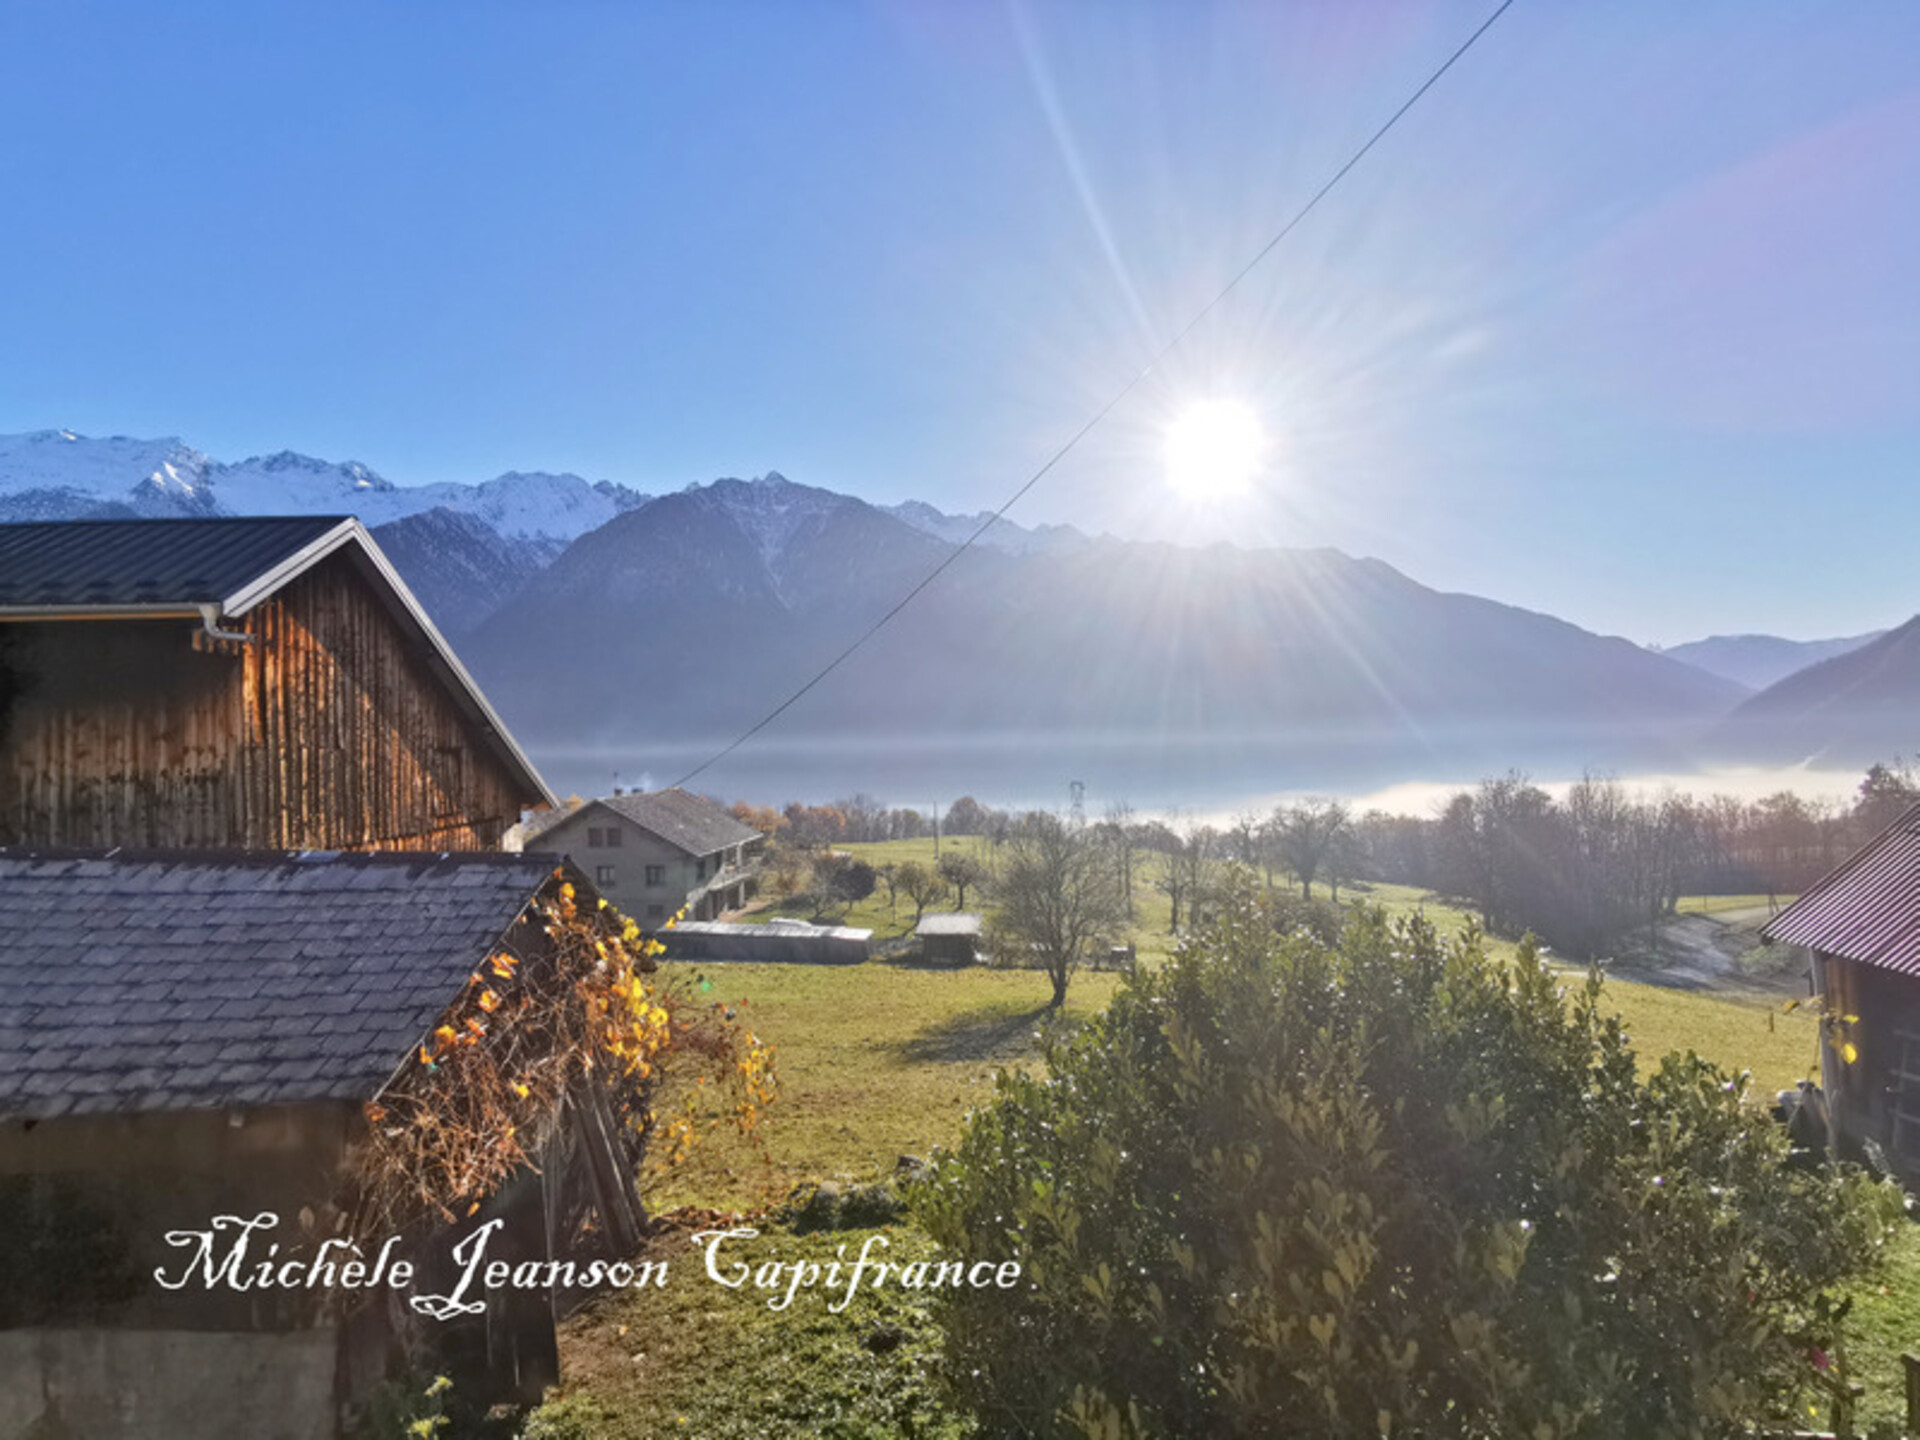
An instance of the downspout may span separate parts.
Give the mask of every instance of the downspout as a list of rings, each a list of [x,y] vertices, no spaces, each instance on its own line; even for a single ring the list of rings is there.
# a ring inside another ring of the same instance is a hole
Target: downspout
[[[224,630],[217,625],[221,615],[221,608],[217,603],[203,602],[197,605],[203,621],[203,630],[206,635],[215,640],[251,645],[257,643],[258,637],[247,632]]]

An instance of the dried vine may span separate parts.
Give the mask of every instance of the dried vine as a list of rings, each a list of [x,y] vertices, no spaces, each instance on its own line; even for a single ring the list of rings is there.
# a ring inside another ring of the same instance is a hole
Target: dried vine
[[[683,1158],[708,1117],[690,1107],[718,1104],[742,1131],[750,1134],[776,1091],[771,1050],[721,1005],[699,1005],[682,987],[659,981],[655,958],[663,949],[604,900],[583,907],[564,870],[556,870],[499,947],[474,972],[432,1033],[364,1110],[370,1128],[351,1165],[352,1233],[363,1238],[397,1232],[432,1216],[450,1222],[472,1214],[518,1170],[536,1169],[568,1105],[597,1090],[618,1123],[629,1163],[636,1165],[658,1126],[672,1146],[671,1159]],[[682,1062],[696,1063],[718,1084],[690,1087],[689,1110],[657,1118],[652,1102],[664,1074]]]

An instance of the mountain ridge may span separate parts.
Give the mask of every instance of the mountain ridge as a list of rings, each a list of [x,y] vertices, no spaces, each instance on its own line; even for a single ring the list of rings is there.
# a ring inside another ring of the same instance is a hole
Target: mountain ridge
[[[741,792],[823,793],[921,784],[930,773],[972,755],[960,786],[1013,793],[1061,770],[1105,774],[1106,792],[1177,797],[1528,769],[1688,769],[1725,738],[1723,720],[1752,695],[1742,683],[1539,612],[1422,585],[1385,562],[1331,549],[1192,548],[999,522],[957,554],[987,515],[950,516],[919,500],[884,506],[768,472],[755,479],[724,478],[649,497],[614,482],[514,471],[485,482],[402,487],[359,462],[330,462],[286,451],[225,465],[175,439],[89,441],[67,430],[0,438],[0,517],[60,518],[74,514],[360,513],[524,742],[570,778],[601,754],[623,755],[627,774],[691,764],[779,707],[782,723],[762,737],[763,769],[726,772]],[[938,566],[941,579],[899,608]]]

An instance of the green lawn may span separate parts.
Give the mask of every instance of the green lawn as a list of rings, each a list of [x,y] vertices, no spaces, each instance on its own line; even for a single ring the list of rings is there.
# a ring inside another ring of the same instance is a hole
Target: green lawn
[[[855,966],[676,963],[668,970],[703,975],[712,987],[703,997],[741,1004],[755,1030],[775,1045],[781,1093],[754,1142],[716,1132],[679,1168],[646,1176],[648,1204],[762,1212],[807,1178],[855,1182],[888,1177],[900,1155],[923,1155],[958,1138],[967,1111],[989,1099],[998,1068],[1035,1064],[1048,986],[1039,972],[931,969],[877,960]],[[966,1426],[941,1408],[931,1377],[936,1337],[917,1297],[864,1295],[843,1315],[826,1315],[822,1297],[802,1295],[788,1314],[770,1312],[762,1295],[727,1291],[705,1279],[684,1234],[670,1235],[676,1279],[665,1291],[605,1296],[567,1326],[563,1346],[568,1392],[539,1413],[528,1437],[759,1436],[962,1436]],[[1760,996],[1707,994],[1611,980],[1606,988],[1646,1064],[1671,1049],[1692,1049],[1732,1070],[1751,1070],[1758,1098],[1813,1072],[1817,1021]],[[1854,1368],[1868,1383],[1867,1418],[1897,1418],[1902,1398],[1897,1354],[1920,1340],[1920,1230],[1912,1228],[1897,1241],[1891,1271],[1859,1296]],[[1446,934],[1466,928],[1468,917],[1414,890],[1379,885],[1359,897],[1399,915],[1420,911]],[[824,1255],[867,1232],[842,1231],[799,1237],[775,1221],[760,1220],[768,1253]],[[1165,951],[1166,897],[1142,885],[1137,936],[1148,955]],[[1118,984],[1110,974],[1081,973],[1072,984],[1066,1024],[1103,1006]],[[931,841],[858,848],[871,857],[931,858]],[[926,1242],[909,1222],[888,1232],[891,1243],[909,1250]]]
[[[890,905],[887,888],[883,880],[869,897],[824,918],[834,923],[872,930],[878,943],[910,935],[915,925],[915,905],[902,894]],[[913,860],[930,867],[935,863],[935,841],[926,839],[837,846],[877,867]],[[812,920],[815,914],[806,906],[765,896],[759,906],[738,918],[750,923],[761,922],[779,915]],[[988,842],[977,837],[949,837],[939,841],[941,854],[958,849],[986,856],[990,854]],[[927,914],[958,909],[952,891],[928,908]],[[971,887],[966,897],[968,911],[980,909],[981,899]]]
[[[702,997],[738,1005],[756,1033],[773,1043],[780,1093],[755,1144],[717,1133],[677,1169],[650,1176],[647,1192],[655,1209],[683,1203],[744,1210],[770,1202],[803,1178],[856,1179],[888,1174],[903,1153],[924,1156],[936,1145],[954,1141],[965,1112],[989,1093],[998,1068],[1034,1061],[1050,988],[1040,971],[926,968],[877,960],[850,966],[669,962],[665,972],[701,975],[714,987]],[[1105,1006],[1118,980],[1104,971],[1076,976],[1065,1012],[1069,1022]]]
[[[1795,897],[1790,895],[1773,896],[1759,894],[1755,895],[1702,896],[1682,897],[1677,903],[1678,913],[1709,915],[1752,909],[1782,908]]]

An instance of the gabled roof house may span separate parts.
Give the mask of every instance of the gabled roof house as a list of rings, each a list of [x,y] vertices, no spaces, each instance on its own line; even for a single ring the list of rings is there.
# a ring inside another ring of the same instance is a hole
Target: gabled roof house
[[[532,904],[567,883],[593,903],[589,882],[546,856],[231,852],[0,852],[0,1186],[8,1247],[33,1261],[0,1295],[0,1397],[0,1434],[257,1435],[326,1440],[409,1346],[424,1340],[501,1394],[533,1399],[559,1376],[550,1294],[488,1293],[485,1313],[447,1326],[410,1314],[406,1296],[158,1281],[191,1275],[191,1255],[169,1238],[206,1232],[218,1216],[274,1216],[255,1250],[309,1255],[328,1232],[304,1230],[302,1219],[339,1206],[375,1101],[416,1063],[481,966],[504,952],[537,969],[546,951]],[[464,1229],[498,1216],[504,1224],[489,1253],[545,1261],[590,1207],[596,1234],[632,1246],[638,1197],[605,1189],[623,1162],[605,1151],[606,1122],[581,1095],[538,1150],[541,1174],[502,1190]],[[426,1272],[448,1264],[453,1235],[431,1224],[399,1253],[422,1265],[421,1294],[451,1290]]]
[[[286,849],[492,849],[524,809],[552,805],[553,796],[446,642],[358,521],[344,516],[69,522],[0,525],[0,845],[192,845]]]
[[[84,1434],[99,1440],[182,1434],[332,1440],[349,1408],[422,1335],[404,1297],[384,1292],[321,1308],[311,1293],[215,1284],[173,1290],[155,1281],[181,1258],[168,1237],[204,1231],[224,1216],[279,1215],[283,1250],[323,1238],[291,1228],[325,1217],[375,1116],[366,1104],[433,1056],[421,1048],[491,954],[522,954],[532,975],[551,951],[530,914],[568,884],[591,897],[590,881],[552,856],[500,852],[505,830],[554,798],[469,675],[356,519],[296,517],[0,525],[0,1226],[8,1277],[0,1292],[0,1434]],[[570,1091],[538,1140],[539,1173],[506,1182],[477,1214],[502,1219],[500,1254],[538,1258],[588,1232],[630,1252],[639,1224],[631,1170],[594,1094]],[[552,1294],[488,1296],[482,1312],[425,1336],[434,1352],[511,1394],[532,1395],[557,1372]]]
[[[706,921],[744,905],[758,889],[757,853],[764,837],[713,801],[678,788],[647,793],[627,792],[592,800],[571,811],[546,818],[529,841],[541,849],[568,854],[592,877],[598,890],[648,929],[657,929],[683,910],[691,920]]]

